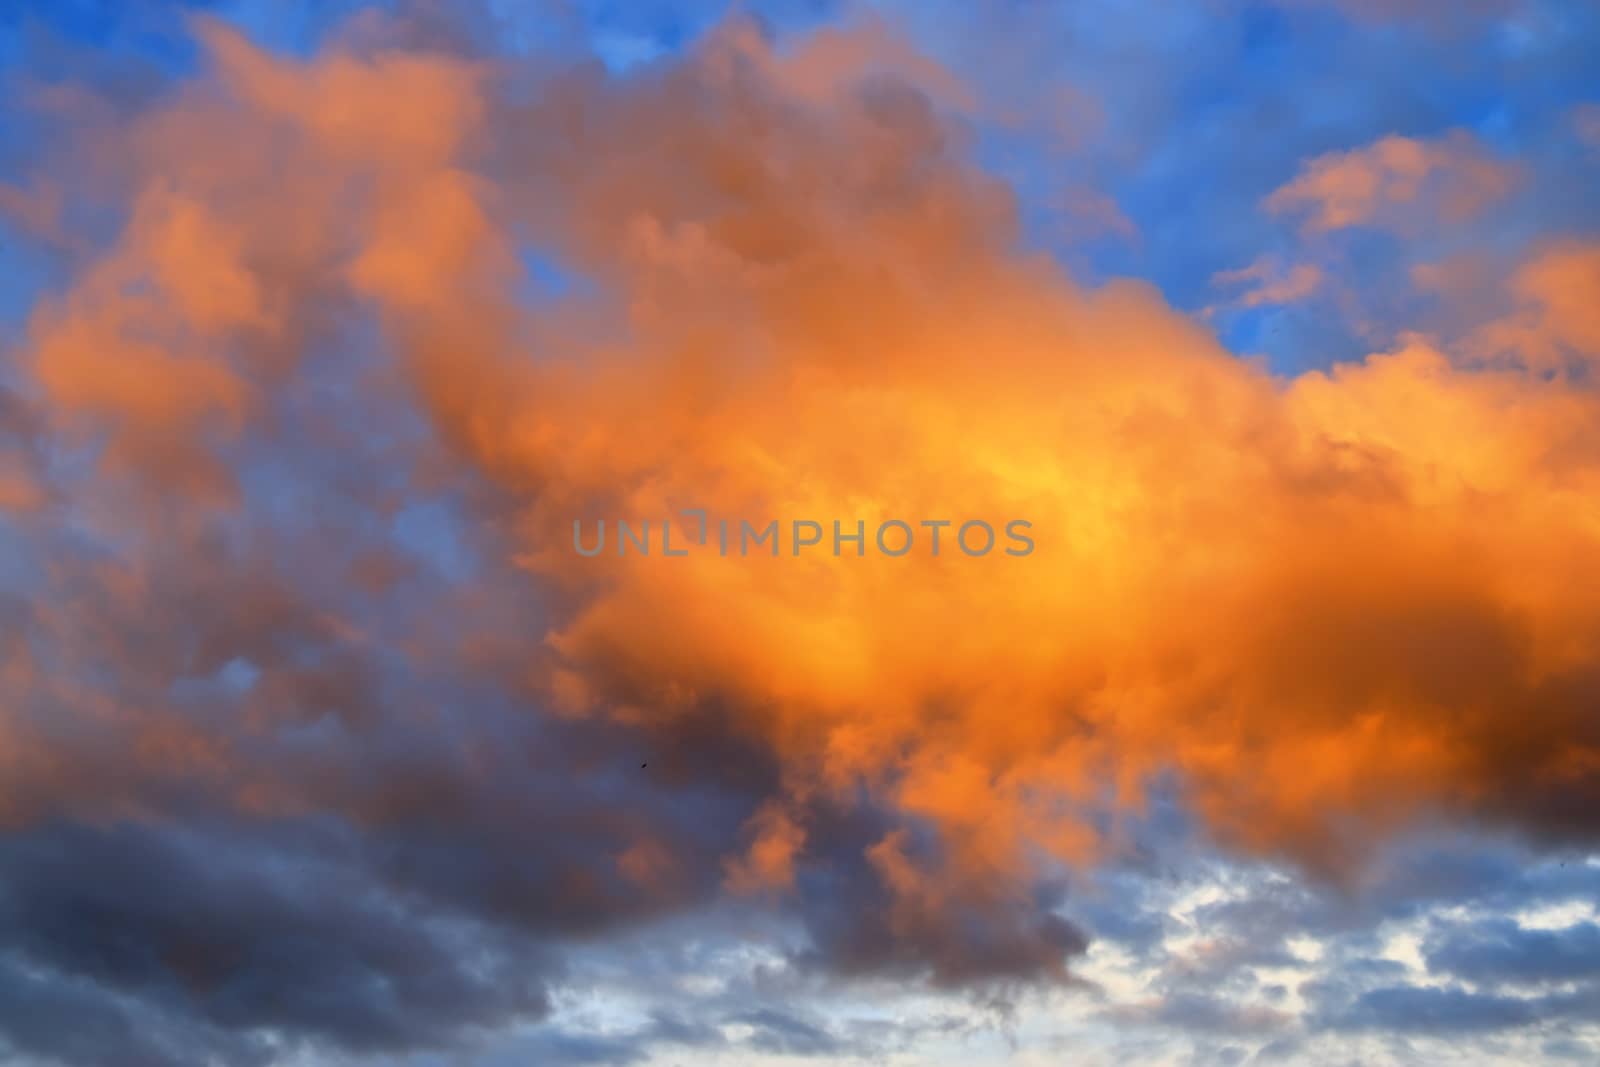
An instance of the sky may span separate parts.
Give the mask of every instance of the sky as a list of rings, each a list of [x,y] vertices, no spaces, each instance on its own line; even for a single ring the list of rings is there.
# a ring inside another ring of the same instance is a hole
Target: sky
[[[1584,0],[1094,0],[1066,3],[403,0],[6,0],[0,34],[0,1063],[26,1065],[714,1065],[1577,1064],[1600,1062],[1600,71],[1600,8]]]

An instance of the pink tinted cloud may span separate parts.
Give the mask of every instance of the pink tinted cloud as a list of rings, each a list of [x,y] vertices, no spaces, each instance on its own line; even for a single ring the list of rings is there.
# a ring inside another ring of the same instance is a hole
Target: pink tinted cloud
[[[1521,175],[1518,165],[1494,156],[1471,134],[1459,131],[1431,140],[1390,135],[1361,148],[1327,153],[1305,162],[1296,176],[1267,196],[1264,205],[1271,213],[1296,217],[1304,231],[1313,235],[1358,225],[1402,229],[1428,218],[1457,223],[1476,216],[1512,191]]]

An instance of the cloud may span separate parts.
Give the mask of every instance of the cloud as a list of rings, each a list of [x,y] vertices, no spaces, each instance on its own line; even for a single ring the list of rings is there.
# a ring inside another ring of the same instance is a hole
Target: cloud
[[[753,1034],[750,1042],[753,1048],[768,1053],[787,1055],[814,1056],[834,1054],[841,1050],[843,1044],[816,1024],[784,1013],[764,1009],[736,1018],[734,1022],[751,1027]]]
[[[1325,279],[1323,270],[1314,264],[1304,263],[1284,268],[1264,256],[1247,267],[1216,273],[1212,279],[1214,285],[1225,287],[1246,286],[1231,302],[1235,307],[1250,308],[1293,303],[1309,297],[1321,287]]]
[[[1600,244],[1568,241],[1545,247],[1518,267],[1511,279],[1511,292],[1517,306],[1514,311],[1481,327],[1468,342],[1482,356],[1521,363],[1540,370],[1587,366],[1600,355],[1600,314],[1596,314],[1594,298],[1600,291]]]
[[[1395,987],[1375,990],[1362,994],[1346,1015],[1339,1019],[1339,1025],[1347,1027],[1374,1027],[1392,1031],[1457,1034],[1463,1031],[1490,1031],[1525,1025],[1549,1016],[1548,1006],[1517,998],[1474,993],[1465,990],[1424,987]]]
[[[1442,28],[1449,26],[1452,18],[1459,19],[1464,16],[1487,17],[1514,13],[1522,4],[1522,0],[1465,0],[1446,11],[1427,0],[1275,0],[1285,8],[1332,8],[1347,16],[1361,21],[1392,22],[1423,21]]]
[[[1054,206],[1058,212],[1057,224],[1064,237],[1071,242],[1106,236],[1135,240],[1139,237],[1138,228],[1121,210],[1114,199],[1106,195],[1087,188],[1067,188],[1055,199]]]
[[[1576,106],[1572,109],[1571,118],[1572,129],[1580,142],[1592,151],[1600,151],[1600,104],[1584,103]]]
[[[1284,1027],[1289,1020],[1283,1014],[1265,1006],[1242,1006],[1217,997],[1198,994],[1184,994],[1166,998],[1119,1012],[1116,1017],[1122,1023],[1155,1023],[1189,1032],[1212,1033],[1240,1036],[1274,1031]]]
[[[161,1062],[204,1062],[208,1049],[225,1051],[230,1060],[268,1062],[274,1030],[311,1044],[367,1053],[444,1044],[469,1029],[543,1017],[549,1008],[537,946],[463,922],[419,915],[346,865],[306,851],[286,853],[131,825],[112,829],[56,826],[6,840],[0,860],[6,883],[0,922],[6,933],[8,1004],[33,1005],[30,1014],[75,997],[100,1030],[146,1029],[151,1035],[133,1046],[164,1045],[167,1032],[191,1047],[167,1047]],[[21,1018],[10,1018],[3,1033],[35,1052],[75,1060],[79,1043],[107,1041],[109,1032],[88,1038],[69,1024],[48,1035]]]
[[[773,908],[795,925],[787,961],[826,980],[886,978],[983,993],[1075,985],[1091,936],[1071,918],[1070,875],[1115,858],[1163,783],[1216,842],[1351,881],[1386,842],[1424,819],[1507,825],[1536,838],[1593,841],[1600,738],[1595,726],[1597,397],[1581,379],[1535,374],[1532,341],[1509,339],[1528,359],[1488,366],[1420,337],[1324,372],[1283,379],[1235,358],[1146,284],[1082,287],[1025,248],[1014,193],[975,165],[952,83],[876,28],[785,52],[737,19],[678,56],[614,75],[592,64],[509,69],[460,40],[368,19],[309,58],[283,58],[203,19],[201,67],[96,142],[97,178],[62,218],[114,218],[113,231],[30,316],[13,364],[29,402],[5,406],[8,491],[24,566],[0,620],[0,813],[10,980],[37,1019],[81,1012],[106,1042],[143,1027],[139,1056],[266,1056],[268,1036],[348,1053],[470,1046],[481,1030],[541,1019],[571,946],[716,905]],[[578,558],[569,548],[573,519],[673,519],[698,506],[715,519],[1031,521],[1032,556]],[[1312,165],[1274,198],[1324,229],[1383,219],[1439,185],[1447,215],[1503,191],[1505,168],[1459,139],[1390,142]],[[1524,291],[1540,330],[1583,353],[1581,252],[1528,261]],[[743,1013],[756,1047],[826,1052],[841,1036],[794,1014]],[[627,1063],[640,1034],[547,1033],[551,1057]],[[1174,989],[1149,1016],[1193,1025],[1277,1024]],[[6,1038],[32,1054],[83,1058],[77,1031],[52,1038],[14,1013]],[[531,301],[524,265],[535,251],[584,282]],[[1303,294],[1316,278],[1262,272],[1257,304]]]
[[[1518,180],[1518,167],[1487,152],[1472,135],[1458,130],[1440,139],[1426,140],[1390,135],[1362,148],[1324,154],[1304,163],[1296,177],[1267,196],[1264,205],[1272,213],[1301,216],[1303,230],[1311,235],[1356,226],[1405,227],[1419,225],[1419,218],[1435,218],[1446,223],[1458,223],[1471,218],[1507,194]]]
[[[1600,927],[1590,921],[1555,930],[1526,929],[1511,919],[1497,919],[1484,922],[1466,930],[1452,931],[1427,951],[1429,969],[1449,973],[1474,983],[1507,983],[1524,984],[1553,983],[1600,978],[1596,949],[1600,947]]]

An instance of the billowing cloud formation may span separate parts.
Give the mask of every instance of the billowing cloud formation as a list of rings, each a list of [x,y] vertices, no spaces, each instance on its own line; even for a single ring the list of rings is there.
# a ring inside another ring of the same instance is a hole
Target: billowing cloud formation
[[[91,253],[71,253],[70,282],[33,308],[0,409],[0,496],[31,569],[0,607],[0,815],[9,829],[0,975],[38,1013],[76,1014],[84,980],[116,991],[92,1017],[111,1035],[132,1030],[121,997],[149,1002],[162,1020],[142,1054],[271,1058],[278,1040],[364,1052],[442,1044],[548,1012],[559,946],[720,900],[782,909],[807,935],[793,963],[831,975],[897,975],[953,986],[1066,981],[1088,938],[1058,907],[1071,872],[1118,854],[1155,785],[1177,788],[1209,834],[1229,847],[1347,876],[1387,837],[1427,817],[1495,823],[1539,837],[1592,839],[1599,807],[1600,437],[1592,245],[1561,245],[1527,260],[1510,315],[1455,351],[1418,334],[1364,360],[1285,380],[1240,359],[1141,282],[1082,288],[1022,243],[1013,194],[972,162],[961,83],[876,29],[787,51],[735,20],[679,58],[619,78],[593,66],[508,67],[405,26],[362,18],[310,59],[283,58],[215,22],[197,22],[204,69],[124,122],[58,91],[42,102],[68,118],[32,189],[68,174]],[[1507,170],[1466,142],[1391,140],[1309,166],[1269,200],[1319,231],[1374,221],[1439,187],[1449,217],[1505,192]],[[692,531],[691,508],[738,522],[817,521],[825,542],[800,554],[578,555],[573,520],[626,519]],[[1031,555],[959,552],[955,527],[970,519],[1031,522]],[[888,558],[869,543],[882,520],[949,521],[944,551]],[[18,1049],[72,1060],[74,1035],[0,1018]],[[867,523],[867,554],[831,552],[834,521]],[[320,909],[287,869],[320,871],[342,904]],[[109,900],[77,874],[93,863],[128,889]],[[204,845],[233,835],[260,848],[236,861]],[[770,1041],[823,1040],[758,1016]],[[193,892],[164,894],[135,855]],[[1477,967],[1486,948],[1439,953]]]

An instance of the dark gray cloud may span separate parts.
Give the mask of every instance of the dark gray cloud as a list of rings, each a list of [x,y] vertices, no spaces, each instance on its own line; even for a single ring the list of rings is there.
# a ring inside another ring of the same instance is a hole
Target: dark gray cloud
[[[127,824],[103,828],[74,825],[44,826],[0,841],[0,938],[15,964],[38,983],[23,988],[48,1001],[51,990],[76,988],[110,1029],[121,1019],[136,1027],[142,1014],[181,1019],[214,1036],[234,1034],[264,1042],[269,1035],[358,1052],[394,1051],[451,1044],[474,1031],[542,1017],[550,1010],[545,980],[554,964],[533,940],[512,930],[487,928],[468,916],[439,913],[386,888],[310,833],[302,844],[281,831],[261,837],[223,826],[205,834]]]
[[[1193,992],[1185,992],[1162,997],[1142,1005],[1114,1012],[1111,1017],[1126,1023],[1155,1024],[1174,1028],[1192,1034],[1213,1034],[1238,1036],[1268,1034],[1291,1026],[1291,1018],[1267,1004],[1242,1002],[1225,997]]]
[[[748,1043],[758,1051],[780,1055],[819,1056],[837,1053],[844,1047],[843,1043],[821,1026],[791,1014],[771,1009],[762,1009],[735,1016],[732,1021],[752,1027],[754,1032]]]
[[[1413,1032],[1456,1034],[1499,1030],[1529,1025],[1550,1017],[1556,1004],[1460,990],[1413,986],[1394,986],[1361,993],[1350,1006],[1329,1020],[1329,1025],[1346,1029],[1373,1029],[1400,1033]]]
[[[800,960],[849,976],[889,975],[927,980],[949,988],[973,985],[999,987],[1018,982],[1067,982],[1071,960],[1087,951],[1090,936],[1058,910],[1065,904],[1060,888],[1044,885],[1022,899],[988,897],[977,891],[928,907],[895,898],[866,855],[867,846],[881,838],[885,824],[870,813],[822,823],[822,838],[828,842],[829,862],[802,873],[799,909],[812,943]],[[910,836],[912,853],[937,869],[938,848],[930,835]]]
[[[1588,921],[1558,929],[1526,929],[1510,918],[1498,918],[1450,929],[1426,947],[1428,969],[1476,983],[1515,983],[1534,984],[1592,980],[1600,977],[1600,925]]]

